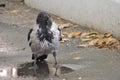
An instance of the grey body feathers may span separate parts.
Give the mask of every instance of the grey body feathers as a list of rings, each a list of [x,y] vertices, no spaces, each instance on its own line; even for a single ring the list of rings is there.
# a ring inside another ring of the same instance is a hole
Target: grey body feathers
[[[34,55],[35,53],[36,57],[41,56],[46,54],[46,55],[51,53],[56,52],[59,45],[59,41],[61,37],[60,34],[60,30],[58,29],[58,25],[56,23],[52,22],[52,27],[51,25],[50,31],[51,31],[53,36],[52,41],[52,43],[48,41],[45,39],[42,41],[40,41],[38,36],[41,32],[41,27],[40,29],[38,24],[34,25],[35,26],[31,29],[29,35],[28,33],[29,39],[28,40],[32,51]]]

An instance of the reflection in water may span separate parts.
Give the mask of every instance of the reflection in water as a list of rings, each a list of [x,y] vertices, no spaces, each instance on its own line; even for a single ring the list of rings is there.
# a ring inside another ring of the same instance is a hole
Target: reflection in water
[[[17,77],[17,73],[16,75],[17,71],[17,68],[15,67],[8,67],[2,68],[1,66],[0,71],[0,77]]]
[[[21,64],[17,67],[1,67],[0,70],[0,77],[14,77],[15,78],[20,76],[23,77],[29,77],[30,76],[40,78],[47,78],[52,75],[54,75],[56,69],[54,68],[52,64],[48,64],[45,60],[44,62],[40,62],[36,63],[38,64],[37,68],[34,68],[33,66],[33,62],[29,62],[27,63]],[[62,66],[59,68],[58,69],[57,73],[58,75],[65,74],[69,73],[73,71],[72,69],[67,67]],[[36,75],[35,73],[36,71]]]
[[[39,65],[35,68],[32,64],[33,63],[27,63],[20,65],[20,67],[18,69],[18,76],[34,76],[41,77],[45,77],[49,76],[49,72],[48,63],[47,65],[46,61],[42,62],[38,62],[37,64]],[[35,71],[34,72],[34,70],[35,70]],[[36,73],[35,74],[35,72],[36,72]]]

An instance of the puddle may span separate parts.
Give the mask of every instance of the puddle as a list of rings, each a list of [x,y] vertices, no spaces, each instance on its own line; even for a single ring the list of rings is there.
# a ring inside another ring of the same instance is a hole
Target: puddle
[[[29,63],[21,64],[18,69],[18,76],[40,76],[43,77],[41,76],[46,77],[52,75],[56,74],[55,73],[55,69],[56,70],[53,66],[53,64],[50,64],[45,61],[43,62],[39,62],[37,68],[34,68],[31,61],[31,63]],[[57,71],[57,75],[60,75],[69,73],[73,71],[74,71],[74,70],[68,67],[62,66],[60,66]],[[35,73],[36,71],[36,75]]]
[[[41,77],[46,78],[50,76],[54,76],[55,72],[56,69],[53,67],[53,64],[48,63],[45,61],[43,62],[39,62],[38,67],[36,68],[33,67],[33,62],[23,63],[25,64],[20,64],[19,66],[15,67],[4,67],[2,68],[1,66],[0,71],[0,77],[6,77],[11,78],[9,77],[15,78],[24,77],[22,78],[29,77]],[[57,71],[57,75],[59,76],[60,75],[69,73],[74,71],[74,70],[68,67],[62,66],[60,66]]]

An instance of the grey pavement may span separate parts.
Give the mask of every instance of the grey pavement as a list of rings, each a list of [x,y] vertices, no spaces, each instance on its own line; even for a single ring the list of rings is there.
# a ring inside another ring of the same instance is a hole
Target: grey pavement
[[[58,73],[59,77],[55,77],[54,75],[55,69],[53,66],[54,62],[54,59],[52,55],[49,55],[48,59],[44,63],[40,63],[39,67],[37,70],[37,75],[35,75],[33,66],[32,65],[31,55],[32,53],[28,45],[27,40],[27,34],[29,30],[29,27],[25,27],[25,26],[32,26],[33,22],[31,22],[27,19],[26,21],[23,17],[21,19],[20,16],[15,15],[15,16],[7,13],[5,8],[5,10],[0,15],[0,62],[0,80],[120,80],[120,51],[115,50],[103,49],[99,49],[94,47],[88,48],[78,48],[77,45],[81,43],[79,39],[73,39],[68,42],[64,42],[66,43],[60,45],[59,51],[57,55],[57,59],[59,63],[62,66],[58,69]],[[37,15],[37,12],[40,12],[36,10],[36,14],[32,9],[32,13],[30,8],[27,8],[33,15]],[[63,29],[63,31],[67,31],[69,32],[74,30],[71,28],[67,29]],[[73,29],[76,31],[77,30],[82,30],[80,26]],[[25,16],[29,16],[32,14],[28,14]],[[33,16],[33,21],[35,18],[35,16]],[[26,7],[22,9],[26,9]],[[25,25],[24,28],[23,25],[24,25]],[[11,0],[13,1],[15,0]],[[12,20],[11,18],[12,16]]]

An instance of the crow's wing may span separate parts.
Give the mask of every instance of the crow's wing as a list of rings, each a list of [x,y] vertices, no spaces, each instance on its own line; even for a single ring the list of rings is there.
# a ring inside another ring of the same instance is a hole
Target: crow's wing
[[[62,37],[61,38],[61,33],[60,29],[59,29],[57,24],[53,22],[51,28],[51,30],[53,34],[53,41],[52,39],[53,44],[57,45],[55,46],[59,45],[59,41],[60,41]]]

